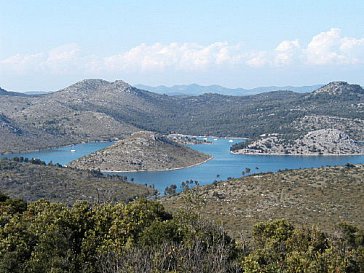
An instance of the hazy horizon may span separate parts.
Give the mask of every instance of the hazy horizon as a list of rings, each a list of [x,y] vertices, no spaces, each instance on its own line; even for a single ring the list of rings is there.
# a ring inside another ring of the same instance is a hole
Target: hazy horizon
[[[38,90],[58,90],[86,78],[100,78],[110,81],[121,79],[133,85],[140,84],[152,86],[166,86],[196,83],[202,85],[219,85],[229,88],[243,88],[248,89],[264,86],[307,86],[334,81],[343,81],[364,85],[362,74],[364,70],[364,34],[358,26],[364,25],[364,2],[357,0],[348,2],[337,0],[309,1],[256,1],[250,2],[232,1],[161,1],[105,1],[101,4],[84,0],[75,2],[63,1],[59,2],[40,0],[35,2],[23,0],[15,1],[0,0],[0,86],[11,91]]]

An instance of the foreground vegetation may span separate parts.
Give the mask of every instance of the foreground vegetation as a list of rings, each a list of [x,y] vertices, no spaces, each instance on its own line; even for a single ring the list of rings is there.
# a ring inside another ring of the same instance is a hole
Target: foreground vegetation
[[[256,224],[253,229],[254,239],[238,244],[226,234],[221,227],[203,220],[198,214],[192,212],[193,205],[187,210],[180,211],[173,216],[166,212],[160,203],[152,201],[138,200],[128,204],[99,204],[93,206],[86,202],[79,202],[70,207],[57,203],[50,203],[44,200],[28,203],[0,195],[0,272],[6,273],[35,272],[39,273],[58,272],[188,272],[364,272],[364,232],[353,226],[343,223],[337,226],[336,236],[331,236],[315,228],[298,228],[284,220],[277,220]]]

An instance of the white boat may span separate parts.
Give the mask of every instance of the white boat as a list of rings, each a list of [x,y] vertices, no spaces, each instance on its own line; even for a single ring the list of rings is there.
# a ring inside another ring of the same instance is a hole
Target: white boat
[[[74,149],[69,150],[72,152],[76,152],[76,150]]]
[[[229,142],[233,142],[233,140],[229,140]]]
[[[214,137],[214,141],[217,141],[219,139],[215,138]]]

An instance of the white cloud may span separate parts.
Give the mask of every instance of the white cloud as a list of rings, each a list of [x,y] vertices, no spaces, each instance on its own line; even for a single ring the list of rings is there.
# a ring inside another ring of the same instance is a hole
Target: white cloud
[[[301,49],[300,44],[298,40],[294,40],[290,41],[291,40],[285,40],[278,44],[278,45],[275,49],[275,54],[276,52],[274,63],[279,66],[282,66],[289,65],[294,61],[299,59],[301,54]]]
[[[0,61],[0,68],[4,70],[8,70],[13,71],[20,74],[25,73],[32,69],[37,70],[39,64],[43,59],[44,57],[42,53],[37,53],[33,54],[17,54],[9,57]]]
[[[246,64],[251,67],[256,68],[262,67],[268,64],[269,62],[269,60],[267,52],[261,51],[259,52],[251,53],[247,60],[246,59]]]
[[[56,74],[62,74],[73,73],[75,68],[80,68],[85,62],[79,54],[80,50],[77,44],[67,44],[52,49],[47,52],[43,52],[32,54],[17,54],[2,60],[0,60],[0,69],[8,71],[13,71],[19,74],[22,74],[38,72],[50,72]]]
[[[83,54],[78,45],[73,43],[59,46],[46,52],[30,54],[19,54],[0,60],[0,71],[5,71],[9,74],[32,74],[41,72],[45,75],[49,74],[56,75],[101,75],[129,73],[160,72],[171,71],[191,73],[219,69],[233,69],[233,71],[239,71],[243,69],[254,69],[284,67],[299,65],[305,66],[340,65],[364,64],[364,38],[343,37],[339,28],[333,28],[327,31],[317,34],[306,44],[298,40],[285,40],[281,42],[273,49],[248,49],[240,43],[218,42],[205,45],[194,43],[174,43],[164,44],[160,43],[150,44],[143,43],[118,54],[104,57]]]
[[[342,37],[340,28],[333,28],[328,31],[320,33],[312,38],[306,49],[307,64],[318,65],[343,64],[351,64],[364,63],[363,57],[364,49],[364,38],[359,39],[348,37]]]
[[[215,65],[221,65],[239,63],[242,57],[239,53],[240,45],[231,45],[226,42],[218,42],[205,46],[193,43],[178,43],[162,44],[158,43],[150,45],[144,44],[139,45],[123,53],[105,58],[104,63],[107,68],[114,70],[122,70],[128,68],[143,71],[171,69],[184,70],[202,70]]]
[[[47,57],[44,63],[48,68],[51,68],[57,71],[57,70],[61,69],[63,72],[63,68],[68,65],[72,64],[76,60],[78,59],[80,51],[80,49],[78,45],[73,43],[74,44],[68,44],[60,46],[56,48],[52,49],[48,52]]]

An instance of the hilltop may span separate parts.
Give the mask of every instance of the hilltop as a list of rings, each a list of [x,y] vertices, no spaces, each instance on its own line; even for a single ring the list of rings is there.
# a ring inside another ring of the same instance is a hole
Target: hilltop
[[[245,96],[229,96],[209,93],[197,96],[169,96],[138,89],[122,81],[111,82],[95,79],[81,81],[56,92],[34,97],[2,96],[0,102],[0,132],[3,137],[0,146],[0,153],[25,151],[96,140],[121,139],[141,130],[155,131],[164,134],[175,132],[187,135],[207,135],[244,137],[255,138],[262,134],[279,133],[290,139],[297,139],[314,130],[338,128],[356,141],[363,140],[364,122],[364,102],[363,89],[359,86],[341,82],[331,83],[311,93],[297,93],[290,91],[277,91]],[[337,89],[342,91],[328,92],[322,91]]]
[[[346,98],[354,96],[356,98],[364,96],[364,92],[363,87],[362,89],[360,85],[352,84],[350,85],[346,82],[340,81],[336,81],[338,82],[332,82],[320,88],[313,92],[311,96],[318,96],[322,95],[335,96],[343,96]]]
[[[201,204],[200,212],[201,216],[222,224],[226,230],[235,238],[251,236],[250,228],[255,222],[284,218],[300,225],[314,225],[327,232],[332,233],[339,222],[346,221],[364,228],[364,189],[363,185],[364,165],[356,165],[348,164],[343,167],[328,167],[309,169],[284,171],[273,173],[251,175],[247,177],[224,181],[197,188],[193,193],[180,194],[176,196],[166,197],[161,200],[162,204],[170,211],[174,212],[180,208],[185,208],[191,205],[185,200],[191,200]]]
[[[61,167],[62,166],[47,166],[36,160],[33,164],[29,162],[0,159],[0,191],[7,194],[12,197],[23,199],[27,201],[35,201],[41,198],[51,201],[72,204],[79,200],[87,201],[91,203],[125,201],[133,199],[137,196],[146,196],[154,194],[154,190],[145,186],[127,182],[124,177],[113,176],[111,177],[104,176],[100,173]]]
[[[210,158],[209,156],[201,153],[179,144],[159,134],[148,132],[138,132],[106,148],[71,162],[70,166],[75,168],[84,169],[100,169],[104,171],[144,171],[167,170],[187,167],[204,162]]]

